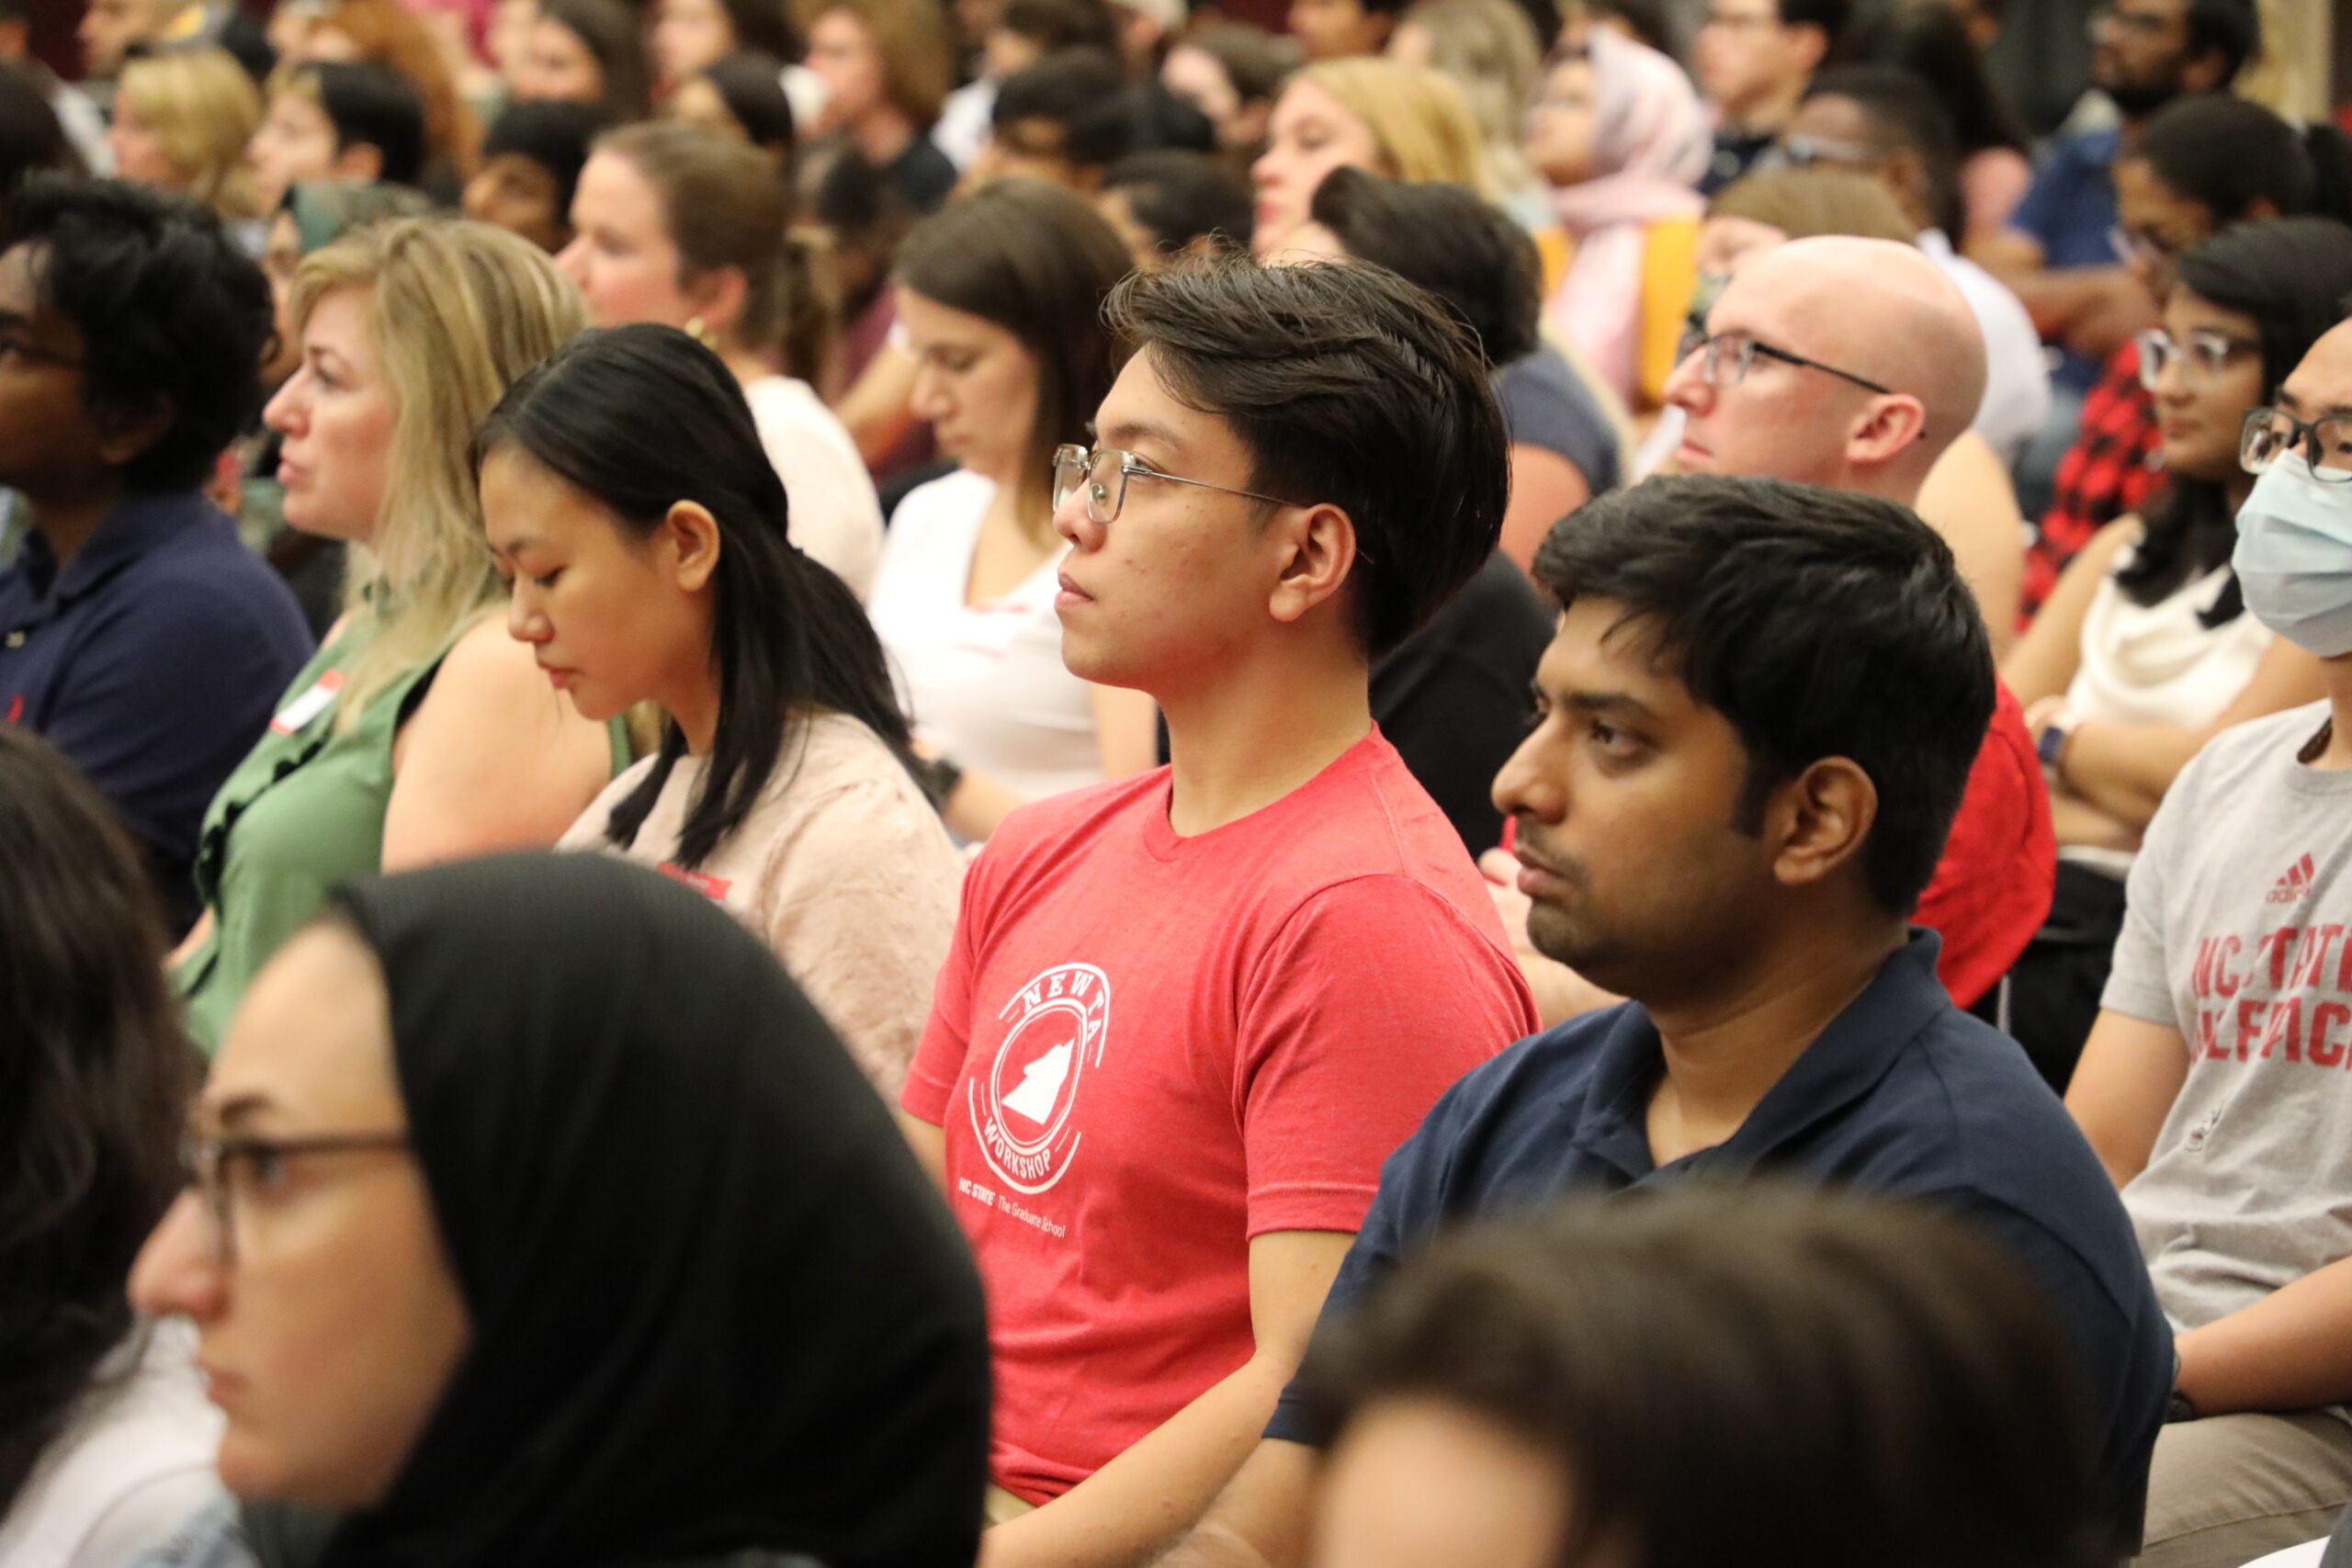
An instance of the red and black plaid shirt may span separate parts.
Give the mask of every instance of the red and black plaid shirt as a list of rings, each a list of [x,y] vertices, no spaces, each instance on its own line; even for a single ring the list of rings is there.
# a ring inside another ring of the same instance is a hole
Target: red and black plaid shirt
[[[2101,378],[2086,397],[2077,436],[2056,470],[2052,503],[2028,552],[2020,618],[2029,621],[2052,590],[2063,570],[2105,524],[2139,509],[2162,479],[2162,470],[2153,465],[2160,442],[2152,399],[2140,383],[2137,344],[2127,340],[2109,358]]]

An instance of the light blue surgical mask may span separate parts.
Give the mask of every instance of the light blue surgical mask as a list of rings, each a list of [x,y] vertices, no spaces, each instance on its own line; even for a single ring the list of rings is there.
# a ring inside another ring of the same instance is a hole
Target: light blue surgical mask
[[[2285,451],[2260,474],[2238,515],[2233,566],[2249,612],[2272,631],[2323,659],[2352,653],[2352,482],[2330,483],[2316,478],[2302,454]]]

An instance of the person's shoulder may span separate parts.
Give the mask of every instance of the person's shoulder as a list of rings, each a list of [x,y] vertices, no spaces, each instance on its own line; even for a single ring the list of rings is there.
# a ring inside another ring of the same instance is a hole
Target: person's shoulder
[[[1583,1117],[1596,1077],[1612,1053],[1611,1043],[1624,1031],[1645,1029],[1647,1016],[1637,1003],[1628,1002],[1577,1016],[1520,1039],[1463,1075],[1447,1089],[1430,1113],[1427,1123],[1453,1145],[1505,1154],[1532,1143],[1565,1144]]]
[[[189,506],[187,518],[133,561],[119,580],[130,593],[164,614],[256,625],[272,631],[293,630],[307,643],[310,636],[298,601],[278,573],[242,543],[231,520],[207,503]]]
[[[967,529],[975,526],[995,494],[994,482],[968,470],[957,469],[912,488],[899,501],[890,518],[890,535],[893,541],[933,536],[944,529]]]
[[[2165,799],[2218,790],[2233,793],[2238,786],[2262,777],[2289,774],[2298,764],[2299,752],[2332,718],[2329,701],[2323,698],[2309,704],[2255,718],[2218,732],[2183,769]]]

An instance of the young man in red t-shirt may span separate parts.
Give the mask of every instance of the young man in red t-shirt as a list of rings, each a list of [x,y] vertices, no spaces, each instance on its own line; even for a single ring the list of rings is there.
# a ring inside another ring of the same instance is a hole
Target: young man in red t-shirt
[[[1064,450],[1057,470],[1065,662],[1079,676],[1151,694],[1167,716],[1170,768],[1044,801],[1009,818],[971,870],[953,946],[903,1098],[908,1130],[970,1237],[989,1288],[998,1383],[989,1565],[1125,1563],[1188,1525],[1255,1444],[1377,1184],[1380,1164],[1453,1080],[1536,1024],[1498,920],[1458,838],[1369,717],[1368,666],[1424,621],[1495,549],[1507,495],[1506,436],[1476,345],[1431,298],[1376,268],[1232,265],[1131,277],[1110,308],[1136,351],[1097,413],[1102,451]]]

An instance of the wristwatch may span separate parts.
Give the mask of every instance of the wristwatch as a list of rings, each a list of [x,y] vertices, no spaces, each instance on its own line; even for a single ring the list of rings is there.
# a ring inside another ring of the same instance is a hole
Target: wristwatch
[[[2046,775],[2054,781],[2060,777],[2061,766],[2065,750],[2078,722],[2077,716],[2070,706],[2062,704],[2052,710],[2045,718],[2036,739],[2037,757]]]

